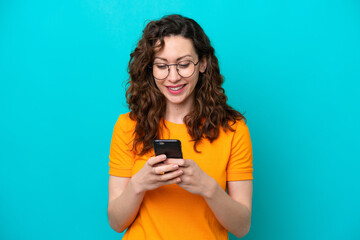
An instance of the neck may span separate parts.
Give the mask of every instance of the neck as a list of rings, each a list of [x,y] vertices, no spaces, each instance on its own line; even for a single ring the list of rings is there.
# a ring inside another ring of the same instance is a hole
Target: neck
[[[165,116],[164,116],[166,120],[174,123],[183,124],[184,122],[184,117],[190,112],[192,107],[193,101],[189,101],[185,104],[177,104],[167,103],[166,109]]]

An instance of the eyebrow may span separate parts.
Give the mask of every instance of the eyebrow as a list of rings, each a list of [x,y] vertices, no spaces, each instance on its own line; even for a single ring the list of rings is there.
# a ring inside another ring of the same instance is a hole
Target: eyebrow
[[[180,57],[175,60],[178,61],[182,59],[183,58],[187,57],[191,57],[192,59],[192,56],[190,55],[187,55]],[[155,57],[155,59],[158,59],[168,62],[168,60],[164,58],[159,57]]]

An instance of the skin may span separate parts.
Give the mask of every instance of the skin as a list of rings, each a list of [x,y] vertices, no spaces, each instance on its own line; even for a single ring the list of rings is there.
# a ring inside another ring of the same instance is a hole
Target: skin
[[[233,181],[227,182],[228,194],[222,189],[216,181],[206,173],[200,169],[196,162],[190,159],[167,159],[165,155],[160,155],[149,159],[141,170],[130,178],[123,178],[110,175],[109,182],[109,195],[108,214],[110,226],[117,232],[121,232],[131,225],[135,218],[138,212],[146,191],[155,189],[161,186],[171,184],[177,184],[188,192],[202,196],[220,223],[229,231],[238,237],[246,236],[250,228],[252,200],[252,181]],[[191,109],[194,99],[194,89],[198,80],[199,72],[205,72],[207,62],[203,58],[196,68],[194,75],[188,78],[183,78],[178,75],[175,66],[171,66],[169,76],[165,79],[160,81],[156,80],[156,85],[165,96],[167,100],[167,105],[165,117],[168,121],[179,123],[183,123],[183,118]],[[155,62],[171,64],[176,63],[179,58],[184,57],[195,62],[199,61],[191,40],[179,36],[164,37],[165,43],[164,48],[155,55]],[[167,86],[181,85],[186,83],[184,91],[179,94],[172,94],[167,90]]]
[[[177,72],[175,66],[171,66],[169,76],[163,80],[155,80],[156,85],[166,98],[167,103],[166,107],[165,118],[169,121],[176,123],[183,123],[184,116],[191,110],[194,99],[194,89],[198,81],[199,75],[199,71],[203,73],[206,69],[207,63],[205,58],[200,60],[200,63],[195,67],[195,71],[193,75],[187,78],[181,77]],[[181,60],[190,60],[197,64],[199,59],[194,48],[191,40],[178,36],[164,37],[165,46],[161,50],[156,53],[154,63],[160,63],[171,64],[176,63]],[[171,94],[167,89],[168,86],[177,86],[179,85],[185,85],[184,90],[179,94]]]

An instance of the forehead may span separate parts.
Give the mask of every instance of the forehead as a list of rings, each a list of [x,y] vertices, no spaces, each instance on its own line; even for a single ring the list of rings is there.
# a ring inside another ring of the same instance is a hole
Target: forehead
[[[164,47],[155,53],[155,58],[157,57],[166,59],[169,61],[175,60],[180,57],[187,55],[191,55],[190,56],[189,58],[193,58],[193,59],[197,58],[197,55],[194,48],[192,40],[185,38],[181,36],[168,36],[164,38]]]

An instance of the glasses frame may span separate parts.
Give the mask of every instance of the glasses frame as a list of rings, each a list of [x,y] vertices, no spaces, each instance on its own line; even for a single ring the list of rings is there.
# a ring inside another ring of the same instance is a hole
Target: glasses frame
[[[155,78],[153,79],[159,80],[163,80],[167,78],[169,76],[170,72],[170,66],[176,66],[176,70],[179,76],[183,77],[184,78],[188,78],[192,76],[195,72],[196,67],[199,63],[200,61],[199,59],[197,63],[195,63],[191,60],[183,60],[179,62],[188,61],[194,64],[194,70],[192,74],[190,76],[186,77],[182,76],[179,72],[179,71],[178,67],[179,63],[173,64],[157,63],[155,64],[153,63],[151,67],[152,69],[152,76]],[[155,77],[154,74],[153,70],[153,66],[157,64],[163,64],[167,66],[168,70],[168,74],[164,78],[160,79]]]

